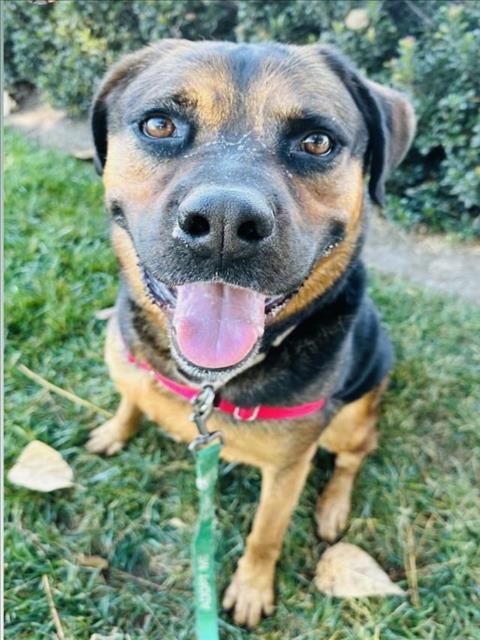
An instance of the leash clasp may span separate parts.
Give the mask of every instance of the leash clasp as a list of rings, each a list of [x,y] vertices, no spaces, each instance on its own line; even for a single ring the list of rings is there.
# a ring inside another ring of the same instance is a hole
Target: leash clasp
[[[210,385],[205,385],[199,393],[192,400],[193,412],[189,419],[194,422],[198,430],[199,434],[189,445],[189,449],[194,456],[198,449],[209,444],[217,438],[223,446],[224,442],[223,434],[220,432],[209,432],[207,426],[207,421],[213,410],[215,395],[215,389]]]

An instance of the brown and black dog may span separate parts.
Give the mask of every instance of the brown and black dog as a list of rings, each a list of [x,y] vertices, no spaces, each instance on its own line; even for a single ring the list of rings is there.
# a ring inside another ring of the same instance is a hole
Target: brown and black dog
[[[261,498],[243,556],[222,603],[233,610],[235,623],[253,626],[273,609],[274,572],[286,527],[303,487],[317,445],[336,453],[334,474],[318,500],[316,515],[320,537],[332,541],[347,523],[354,479],[366,455],[375,448],[379,402],[392,362],[392,352],[373,305],[365,292],[365,275],[360,256],[371,202],[381,203],[385,180],[406,154],[416,127],[412,108],[402,95],[363,78],[337,52],[325,47],[165,40],[123,58],[106,76],[95,98],[92,115],[97,170],[103,174],[107,207],[112,217],[112,241],[121,268],[121,289],[107,335],[106,360],[122,399],[115,417],[94,431],[87,447],[93,452],[116,453],[136,431],[143,413],[176,438],[189,443],[196,435],[189,404],[127,360],[127,350],[169,378],[188,385],[213,384],[218,396],[240,406],[290,406],[325,398],[325,408],[311,417],[289,420],[243,422],[215,411],[208,427],[225,435],[224,459],[257,466],[262,472]]]

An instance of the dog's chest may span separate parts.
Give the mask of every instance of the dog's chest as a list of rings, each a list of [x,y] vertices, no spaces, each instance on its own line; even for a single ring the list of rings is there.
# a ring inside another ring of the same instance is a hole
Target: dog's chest
[[[296,460],[317,440],[323,427],[321,416],[299,420],[259,421],[246,422],[238,421],[215,410],[208,422],[208,431],[222,431],[226,445],[221,453],[224,459],[262,467],[273,465],[287,466]],[[122,395],[130,399],[151,420],[157,423],[162,429],[176,440],[189,444],[197,435],[197,429],[191,420],[192,406],[184,399],[176,396],[167,390],[147,372],[129,363],[125,355],[125,349],[115,322],[110,323],[107,335],[105,358],[112,378]]]

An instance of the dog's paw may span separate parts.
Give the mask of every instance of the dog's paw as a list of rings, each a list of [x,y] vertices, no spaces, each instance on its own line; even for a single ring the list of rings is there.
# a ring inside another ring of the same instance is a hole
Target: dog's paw
[[[87,450],[94,453],[103,453],[109,456],[113,455],[121,450],[129,438],[123,435],[123,431],[117,419],[114,417],[99,427],[93,430],[90,435],[86,447]]]
[[[318,530],[318,534],[321,539],[330,542],[334,542],[347,525],[351,507],[351,501],[350,496],[334,491],[329,491],[328,486],[318,500],[315,514]]]
[[[252,628],[258,625],[263,615],[272,615],[274,608],[274,593],[272,584],[266,584],[262,585],[260,581],[251,582],[241,578],[240,572],[237,571],[230,584],[226,590],[223,598],[222,605],[224,609],[228,610],[232,609],[232,613],[235,624]]]

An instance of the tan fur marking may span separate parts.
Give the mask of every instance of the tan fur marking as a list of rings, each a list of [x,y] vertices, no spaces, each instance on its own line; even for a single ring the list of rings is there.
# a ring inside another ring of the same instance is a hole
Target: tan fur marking
[[[164,333],[167,327],[167,323],[165,315],[161,309],[146,295],[145,288],[138,264],[136,253],[129,235],[125,230],[113,224],[112,229],[112,242],[113,248],[136,301],[147,313],[152,321],[158,326],[158,331]]]
[[[321,108],[326,115],[345,117],[349,122],[355,112],[355,106],[348,92],[319,54],[318,47],[291,47],[290,56],[282,60],[274,59],[266,61],[251,82],[248,99],[252,106],[251,119],[255,130],[260,133],[264,130],[265,124],[274,120],[280,122],[286,118],[302,116],[305,112],[306,100],[311,102],[312,90],[312,78],[317,84]]]
[[[346,227],[346,238],[328,256],[321,258],[316,267],[304,283],[299,291],[278,315],[275,321],[281,321],[307,307],[313,300],[331,287],[334,283],[344,272],[352,256],[360,232],[363,206],[363,193],[364,189],[362,172],[359,162],[351,163],[350,172],[351,189],[341,198],[335,198],[335,208],[339,211],[344,211],[348,213],[348,219]],[[325,220],[329,217],[329,211],[318,197],[310,205],[316,204],[319,218]],[[308,215],[312,216],[311,211]]]
[[[365,457],[376,448],[378,438],[376,428],[378,417],[380,398],[388,383],[386,378],[380,385],[358,400],[343,407],[330,423],[319,439],[319,445],[337,454],[334,472],[330,480],[324,489],[317,502],[316,517],[320,537],[332,542],[346,525],[351,507],[351,497],[355,478]]]
[[[266,65],[261,72],[253,81],[249,91],[249,103],[253,106],[249,115],[256,133],[261,136],[264,134],[266,120],[271,117],[272,113],[280,122],[286,115],[290,116],[301,112],[299,107],[292,103],[292,95],[294,95],[292,84],[287,74],[281,69]]]
[[[191,72],[186,74],[185,80],[189,93],[192,97],[192,101],[196,103],[196,110],[200,124],[197,141],[202,143],[202,137],[209,138],[223,127],[231,117],[234,104],[235,95],[231,77],[227,69],[220,59],[216,60],[211,60],[195,67]]]
[[[135,150],[133,142],[130,138],[130,134],[109,135],[108,142],[108,154],[102,177],[107,196],[116,197],[117,191],[132,205],[148,202],[152,199],[156,184],[155,175],[158,171],[158,163],[153,161],[149,167],[149,161],[145,154]]]

